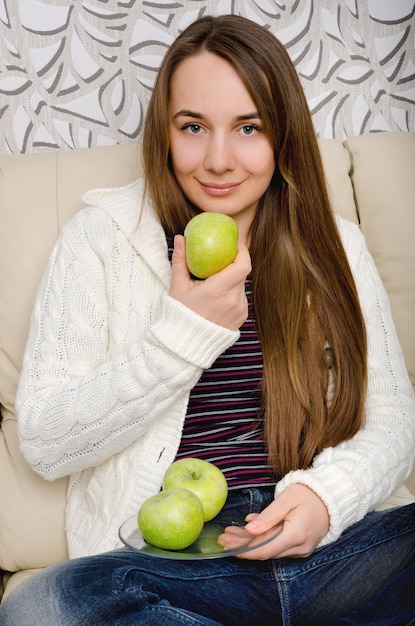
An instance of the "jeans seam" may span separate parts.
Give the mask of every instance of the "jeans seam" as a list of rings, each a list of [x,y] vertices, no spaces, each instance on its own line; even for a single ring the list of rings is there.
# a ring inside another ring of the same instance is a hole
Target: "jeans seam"
[[[287,582],[284,576],[282,565],[280,560],[273,560],[274,577],[275,577],[281,609],[282,625],[285,626],[291,626],[291,615],[289,594],[289,590]]]

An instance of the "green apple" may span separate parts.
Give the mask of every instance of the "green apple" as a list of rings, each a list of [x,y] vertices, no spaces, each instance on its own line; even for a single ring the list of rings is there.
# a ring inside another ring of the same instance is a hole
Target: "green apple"
[[[183,458],[170,465],[165,474],[163,484],[163,489],[182,488],[190,490],[198,497],[203,506],[205,522],[214,518],[220,511],[225,503],[228,492],[228,487],[226,479],[221,470],[213,464],[202,459],[194,458]]]
[[[193,492],[183,488],[164,490],[144,501],[138,512],[138,526],[145,540],[156,547],[168,550],[181,550],[194,543],[202,531],[204,524],[204,514],[201,502]]]
[[[234,261],[237,253],[238,229],[236,222],[230,217],[224,214],[213,212],[203,212],[192,218],[186,226],[184,233],[186,240],[186,259],[189,270],[195,277],[204,279],[218,272]]]

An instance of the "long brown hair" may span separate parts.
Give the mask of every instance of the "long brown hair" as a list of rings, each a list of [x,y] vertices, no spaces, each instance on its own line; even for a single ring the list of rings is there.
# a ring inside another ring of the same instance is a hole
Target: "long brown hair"
[[[276,167],[270,186],[260,201],[250,232],[254,315],[263,354],[262,405],[260,415],[270,464],[279,476],[292,469],[308,467],[317,453],[327,446],[333,446],[353,436],[363,424],[367,374],[365,327],[354,282],[329,202],[318,144],[311,117],[299,78],[285,48],[268,30],[242,17],[229,15],[217,17],[204,17],[191,24],[175,41],[164,58],[148,108],[143,141],[144,168],[149,192],[163,225],[173,233],[182,232],[194,209],[184,196],[176,180],[170,163],[168,107],[171,77],[180,63],[190,56],[208,51],[230,62],[238,72],[259,111],[264,129],[274,148]]]

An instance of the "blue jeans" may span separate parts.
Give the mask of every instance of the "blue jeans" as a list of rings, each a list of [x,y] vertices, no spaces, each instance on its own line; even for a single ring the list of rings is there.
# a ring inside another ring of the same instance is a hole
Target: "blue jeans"
[[[307,558],[290,558],[265,561],[250,561],[233,558],[193,561],[159,559],[125,548],[100,555],[73,560],[51,567],[23,582],[0,606],[0,625],[5,626],[123,626],[139,624],[165,626],[250,626],[254,625],[317,626],[362,624],[381,626],[395,626],[415,624],[415,504],[379,513],[372,513],[346,530],[336,542],[317,550]],[[222,515],[229,521],[245,516],[249,511],[258,512],[273,499],[273,489],[249,489],[231,493]]]

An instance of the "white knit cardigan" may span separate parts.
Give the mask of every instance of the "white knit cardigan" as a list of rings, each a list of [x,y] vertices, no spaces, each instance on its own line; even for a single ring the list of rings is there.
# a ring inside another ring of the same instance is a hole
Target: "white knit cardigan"
[[[175,457],[179,445],[189,394],[202,373],[239,335],[202,318],[166,294],[171,273],[164,233],[149,202],[143,200],[143,181],[122,188],[90,191],[83,197],[87,207],[76,215],[65,227],[55,247],[40,286],[32,321],[17,398],[18,426],[23,453],[31,466],[47,480],[70,475],[67,498],[66,527],[70,557],[107,551],[119,545],[118,530],[123,521],[137,513],[142,501],[159,490],[166,470]],[[355,279],[368,329],[369,345],[369,383],[366,425],[352,440],[318,454],[311,469],[291,472],[276,485],[276,495],[295,481],[310,486],[326,503],[330,516],[330,530],[323,543],[336,539],[345,528],[385,500],[406,478],[413,462],[415,446],[415,401],[391,318],[387,297],[358,227],[339,218],[338,225]]]

